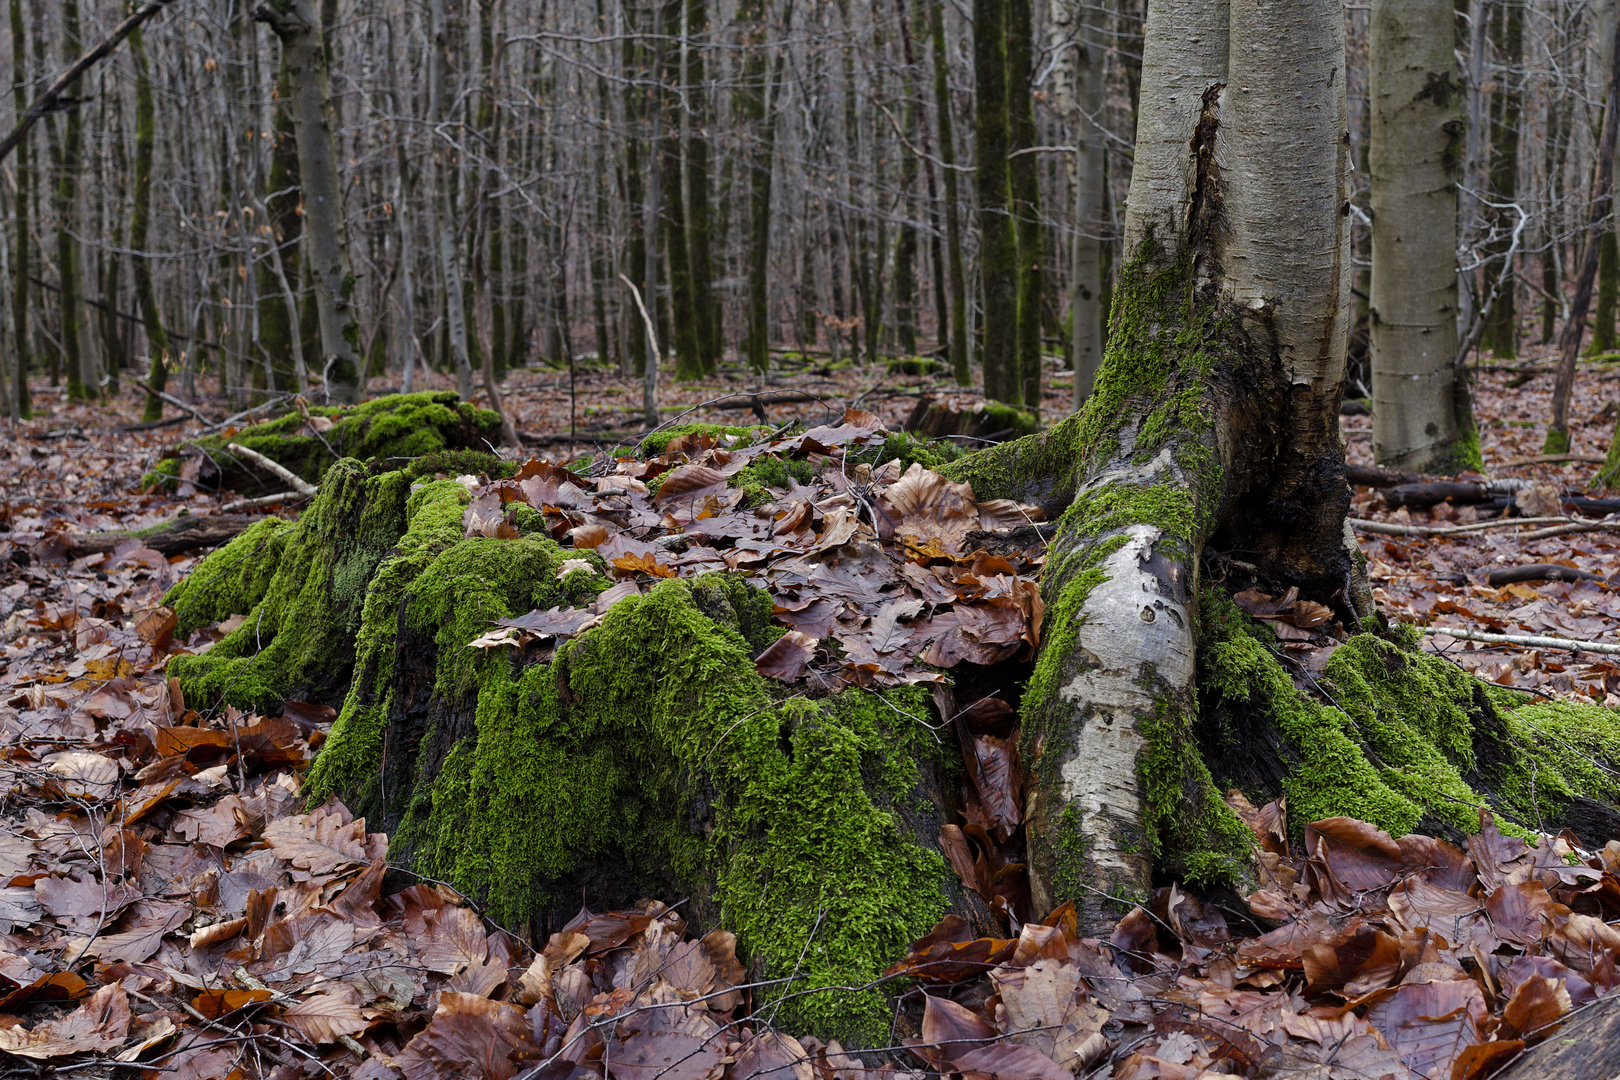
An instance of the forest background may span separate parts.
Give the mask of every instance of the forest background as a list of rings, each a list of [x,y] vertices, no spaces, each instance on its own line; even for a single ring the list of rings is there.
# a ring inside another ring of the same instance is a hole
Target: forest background
[[[165,10],[67,89],[3,165],[0,269],[14,286],[1,326],[6,411],[28,414],[25,368],[91,398],[136,378],[187,397],[209,383],[242,408],[267,391],[419,388],[443,371],[467,394],[486,356],[498,383],[510,368],[588,366],[642,376],[650,343],[680,378],[700,378],[733,354],[761,373],[771,350],[821,356],[828,365],[927,354],[994,400],[1041,409],[1041,384],[1079,360],[1082,398],[1101,351],[1131,169],[1143,18],[1142,3],[728,0],[313,4],[328,86],[332,207],[300,209],[295,99],[268,11],[235,1]],[[1505,358],[1552,338],[1569,311],[1595,185],[1613,5],[1572,0],[1458,0],[1455,24],[1424,22],[1425,48],[1456,46],[1457,72],[1444,95],[1458,197],[1459,339]],[[12,0],[10,50],[0,56],[19,116],[41,88],[127,14],[118,5]],[[1348,397],[1369,397],[1371,217],[1369,5],[1346,5],[1357,315]],[[1607,219],[1590,323],[1597,353],[1613,348],[1619,261]],[[343,317],[320,310],[321,289],[343,299]],[[306,251],[335,232],[338,251]],[[651,334],[636,304],[650,297]]]

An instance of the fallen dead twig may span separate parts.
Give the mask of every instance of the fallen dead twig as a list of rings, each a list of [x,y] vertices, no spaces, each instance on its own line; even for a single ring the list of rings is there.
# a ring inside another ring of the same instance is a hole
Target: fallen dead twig
[[[1538,524],[1557,524],[1562,527],[1574,524],[1569,517],[1532,517],[1528,518],[1503,518],[1452,526],[1432,526],[1376,521],[1352,518],[1347,519],[1352,528],[1362,532],[1396,536],[1443,536],[1464,534],[1502,528]],[[1543,531],[1525,535],[1527,539],[1540,538]]]
[[[288,484],[298,493],[307,496],[315,494],[317,488],[267,456],[237,443],[230,443],[227,448],[232,452],[239,454],[251,462],[272,473]]]
[[[1606,521],[1576,522],[1533,531],[1522,535],[1521,540],[1537,540],[1578,533],[1620,530],[1620,520],[1604,520]]]
[[[1605,457],[1597,455],[1570,453],[1544,454],[1515,458],[1502,462],[1499,467],[1505,468],[1539,464],[1571,462],[1593,464],[1602,464],[1606,461]]]
[[[1423,632],[1429,636],[1444,635],[1459,639],[1491,644],[1511,645],[1520,647],[1553,649],[1572,652],[1591,652],[1606,655],[1620,655],[1620,644],[1603,643],[1534,635],[1517,635],[1499,634],[1449,627],[1426,627]]]

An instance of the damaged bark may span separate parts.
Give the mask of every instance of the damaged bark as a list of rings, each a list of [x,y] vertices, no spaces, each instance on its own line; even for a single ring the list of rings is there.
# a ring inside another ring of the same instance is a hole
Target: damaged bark
[[[1241,877],[1242,854],[1210,775],[1191,742],[1196,713],[1199,590],[1211,561],[1229,556],[1255,578],[1331,599],[1347,623],[1374,613],[1343,525],[1348,499],[1337,419],[1348,327],[1348,249],[1342,11],[1323,0],[1276,19],[1259,0],[1155,4],[1148,13],[1138,145],[1126,226],[1127,265],[1117,291],[1108,346],[1093,398],[1083,412],[1038,438],[976,455],[961,470],[979,492],[1033,499],[1062,520],[1043,585],[1052,629],[1024,702],[1025,755],[1034,776],[1029,840],[1035,907],[1073,898],[1093,929],[1118,916],[1114,898],[1144,895],[1154,871]]]

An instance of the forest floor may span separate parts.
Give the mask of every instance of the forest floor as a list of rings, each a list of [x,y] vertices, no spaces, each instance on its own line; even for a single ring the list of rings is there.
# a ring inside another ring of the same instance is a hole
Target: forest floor
[[[908,979],[889,1054],[853,1058],[836,1045],[773,1031],[724,933],[686,943],[683,919],[662,907],[581,916],[547,942],[528,942],[486,922],[475,904],[436,881],[382,896],[386,839],[337,803],[305,808],[297,784],[334,718],[331,709],[290,702],[274,717],[190,711],[162,670],[173,647],[203,648],[228,626],[177,643],[158,601],[202,554],[163,555],[132,539],[105,552],[75,554],[73,536],[217,513],[228,493],[140,493],[139,478],[162,452],[202,422],[133,431],[144,396],[131,385],[109,402],[71,403],[39,379],[33,388],[37,417],[9,434],[0,465],[0,1077],[59,1072],[160,1077],[515,1077],[544,1064],[545,1080],[754,1080],[889,1080],[908,1069],[1063,1080],[1073,1074],[1140,1080],[1218,1072],[1482,1079],[1615,984],[1620,935],[1620,844],[1573,853],[1568,836],[1524,844],[1483,821],[1466,850],[1420,837],[1396,841],[1348,818],[1308,826],[1306,852],[1288,845],[1284,806],[1233,804],[1255,831],[1268,886],[1241,911],[1167,888],[1123,919],[1107,942],[1079,937],[1067,909],[978,940],[953,916],[915,945],[887,976]],[[1557,637],[1620,647],[1620,531],[1598,530],[1531,540],[1534,524],[1430,535],[1358,534],[1385,614],[1432,627]],[[661,390],[665,419],[756,423],[752,401],[730,409],[739,393],[797,391],[808,400],[762,405],[771,424],[837,424],[854,403],[896,431],[923,395],[963,409],[979,402],[944,379],[786,361],[765,387],[739,371]],[[1558,518],[1595,468],[1590,462],[1538,463],[1554,363],[1542,350],[1519,361],[1481,365],[1476,405],[1489,475],[1540,481],[1519,508]],[[510,374],[505,399],[535,456],[560,461],[635,437],[642,391],[609,372],[527,369]],[[1620,656],[1483,644],[1433,633],[1426,643],[1482,677],[1536,694],[1620,705]],[[1574,454],[1602,457],[1612,433],[1619,366],[1583,365],[1572,410]],[[1390,525],[1460,527],[1482,516],[1474,506],[1387,510],[1379,490],[1360,488],[1352,515]],[[1487,584],[1489,572],[1537,563],[1579,570],[1581,580]],[[1342,418],[1352,463],[1371,463],[1369,417]],[[1064,415],[1070,386],[1061,372],[1049,379],[1044,415]],[[212,422],[234,410],[207,393],[193,403]],[[972,858],[951,861],[974,888]],[[450,385],[432,373],[416,389]]]

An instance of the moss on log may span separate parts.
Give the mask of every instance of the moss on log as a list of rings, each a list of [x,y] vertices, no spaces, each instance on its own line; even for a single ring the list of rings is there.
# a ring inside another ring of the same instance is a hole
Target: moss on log
[[[411,459],[443,450],[478,449],[500,442],[500,421],[497,413],[461,401],[453,391],[432,391],[402,395],[388,395],[353,407],[308,406],[309,415],[333,421],[331,428],[315,433],[298,411],[228,434],[211,435],[184,441],[167,452],[143,479],[144,488],[173,487],[180,477],[184,457],[201,457],[197,478],[202,484],[240,489],[284,490],[285,485],[273,477],[262,477],[228,449],[233,442],[267,456],[310,483],[317,483],[339,456],[361,460],[388,459],[398,468]]]
[[[601,625],[561,647],[550,661],[526,661],[510,648],[468,648],[496,619],[542,607],[588,604],[610,584],[600,559],[533,532],[514,540],[463,538],[464,486],[343,461],[333,466],[300,522],[264,521],[206,559],[168,595],[184,631],[237,613],[243,625],[202,655],[175,657],[170,666],[190,701],[270,708],[279,697],[326,698],[342,710],[305,783],[311,801],[335,794],[394,835],[390,857],[478,897],[502,924],[542,934],[559,927],[584,900],[598,910],[648,897],[686,898],[692,920],[733,930],[758,979],[789,979],[761,992],[781,999],[780,1023],[873,1046],[886,1042],[893,1004],[887,989],[831,990],[868,983],[963,897],[936,844],[959,758],[922,723],[930,703],[920,689],[810,697],[759,677],[751,660],[776,637],[767,596],[728,574],[665,582],[613,606]],[[591,566],[557,575],[569,557]]]

